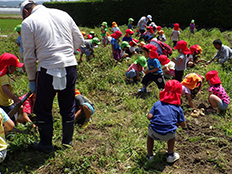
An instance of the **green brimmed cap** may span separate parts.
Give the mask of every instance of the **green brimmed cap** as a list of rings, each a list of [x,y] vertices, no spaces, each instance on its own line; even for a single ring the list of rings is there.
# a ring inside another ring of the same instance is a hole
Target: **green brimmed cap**
[[[21,32],[21,24],[17,25],[14,29],[14,31]]]
[[[121,48],[122,50],[124,47],[128,47],[129,49],[130,46],[128,42],[126,41],[122,41]]]
[[[98,45],[100,44],[100,40],[96,37],[95,37],[91,40],[91,44],[94,43]]]
[[[133,63],[135,64],[139,63],[141,66],[146,67],[147,65],[147,59],[143,56],[139,56],[138,59]]]

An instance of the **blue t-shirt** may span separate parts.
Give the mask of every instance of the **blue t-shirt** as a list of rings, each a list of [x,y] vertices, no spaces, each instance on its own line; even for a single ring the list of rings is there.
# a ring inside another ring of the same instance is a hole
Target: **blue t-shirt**
[[[147,59],[148,69],[151,70],[157,68],[159,68],[158,71],[157,71],[151,74],[159,73],[159,74],[163,73],[160,62],[158,59],[154,58],[154,59],[149,58]]]
[[[132,37],[129,37],[129,38],[125,36],[126,37],[123,37],[122,41],[127,41],[128,42],[132,41]]]
[[[111,44],[114,45],[114,50],[119,49],[121,49],[119,43],[117,42],[119,41],[114,38],[111,39]]]
[[[178,105],[174,105],[167,103],[159,101],[157,101],[153,106],[150,112],[153,116],[151,120],[150,121],[150,125],[153,130],[159,134],[164,135],[168,133],[173,133],[176,131],[177,127],[176,123],[180,122],[184,122],[185,120],[184,114],[182,108]]]
[[[128,25],[128,29],[129,29],[133,30],[133,26],[134,25],[130,24]]]
[[[22,43],[21,36],[18,36],[16,43],[19,44],[20,48],[19,51],[21,54],[24,50],[23,49]]]

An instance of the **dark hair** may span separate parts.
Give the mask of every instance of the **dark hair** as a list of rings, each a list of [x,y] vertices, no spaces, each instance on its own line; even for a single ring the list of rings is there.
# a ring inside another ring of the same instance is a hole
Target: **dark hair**
[[[212,86],[217,87],[221,86],[219,85],[221,84],[215,84]]]
[[[36,3],[30,3],[26,5],[23,9],[26,9],[28,11],[34,6],[39,5]],[[25,16],[24,10],[23,12],[23,16]]]
[[[213,41],[213,44],[216,45],[220,45],[221,46],[222,45],[222,41],[219,39],[217,39]]]

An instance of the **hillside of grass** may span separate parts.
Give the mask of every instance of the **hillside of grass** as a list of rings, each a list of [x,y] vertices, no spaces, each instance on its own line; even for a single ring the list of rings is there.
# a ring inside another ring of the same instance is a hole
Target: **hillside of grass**
[[[155,141],[154,146],[155,162],[151,164],[147,163],[146,158],[146,153],[147,129],[149,122],[147,119],[147,115],[155,102],[159,100],[158,96],[160,91],[154,82],[148,87],[149,93],[145,94],[138,93],[138,89],[142,87],[142,83],[130,84],[126,78],[125,73],[130,64],[134,62],[137,57],[133,56],[130,60],[116,63],[112,56],[111,45],[105,47],[101,44],[95,51],[95,57],[88,62],[84,58],[84,62],[78,65],[78,78],[76,84],[77,89],[94,103],[96,111],[92,117],[93,121],[84,132],[76,124],[71,149],[62,149],[61,143],[62,135],[62,127],[57,100],[55,97],[53,106],[54,126],[54,130],[53,143],[56,149],[53,153],[47,154],[36,152],[32,149],[32,144],[39,139],[39,135],[36,129],[32,129],[29,125],[18,124],[15,131],[10,132],[7,136],[7,140],[9,144],[7,156],[5,160],[0,166],[0,173],[52,173],[56,174],[63,173],[67,174],[76,173],[171,173],[232,173],[232,133],[231,104],[226,112],[222,114],[214,114],[205,112],[206,115],[195,118],[190,115],[192,111],[189,107],[184,96],[182,105],[185,115],[187,126],[186,128],[178,128],[177,132],[175,149],[180,155],[180,159],[175,163],[170,165],[165,162],[165,151],[167,147],[165,142]],[[232,46],[232,33],[228,31],[222,33],[216,28],[209,30],[202,29],[194,34],[190,34],[188,28],[181,31],[180,38],[188,43],[188,47],[198,44],[203,48],[203,53],[201,57],[206,60],[210,60],[216,51],[212,44],[213,40],[220,38],[225,45]],[[191,72],[195,72],[203,76],[210,70],[217,70],[221,79],[223,86],[231,99],[231,63],[226,63],[225,68],[215,62],[209,65],[199,64],[195,67],[185,71],[185,75]],[[12,26],[12,29],[7,29],[8,38],[0,38],[1,53],[8,52],[18,56],[18,48],[16,44],[17,33],[12,30],[17,24]],[[17,72],[12,75],[16,80],[14,83],[14,91],[19,96],[23,95],[29,90],[27,76],[21,72]],[[196,107],[205,108],[209,106],[207,99],[209,86],[205,83],[203,87],[202,93],[197,95],[193,102]],[[79,29],[88,33],[93,30],[101,40],[100,28],[81,28]],[[166,43],[172,46],[172,41],[169,39],[172,29],[163,28],[167,39]],[[124,34],[127,26],[119,26]],[[179,52],[173,51],[173,57],[177,57]],[[75,57],[79,60],[79,54]],[[32,114],[32,119],[36,116]]]

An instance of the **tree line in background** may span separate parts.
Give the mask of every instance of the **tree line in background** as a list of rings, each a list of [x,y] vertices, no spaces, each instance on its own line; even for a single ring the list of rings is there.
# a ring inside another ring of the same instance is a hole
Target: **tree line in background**
[[[104,20],[110,24],[114,21],[119,25],[127,24],[127,20],[132,17],[135,20],[134,25],[136,25],[141,16],[144,16],[148,14],[151,14],[155,23],[162,26],[167,26],[171,23],[179,23],[182,29],[189,26],[191,20],[194,19],[197,27],[202,28],[211,28],[216,27],[222,29],[227,30],[231,29],[230,19],[232,19],[232,14],[230,10],[232,9],[232,3],[228,0],[214,1],[216,0],[196,0],[192,1],[180,0],[142,0],[144,1],[136,0],[91,0],[93,1],[88,1],[50,2],[46,2],[43,4],[47,7],[60,9],[68,12],[79,26],[90,27],[99,26]]]

